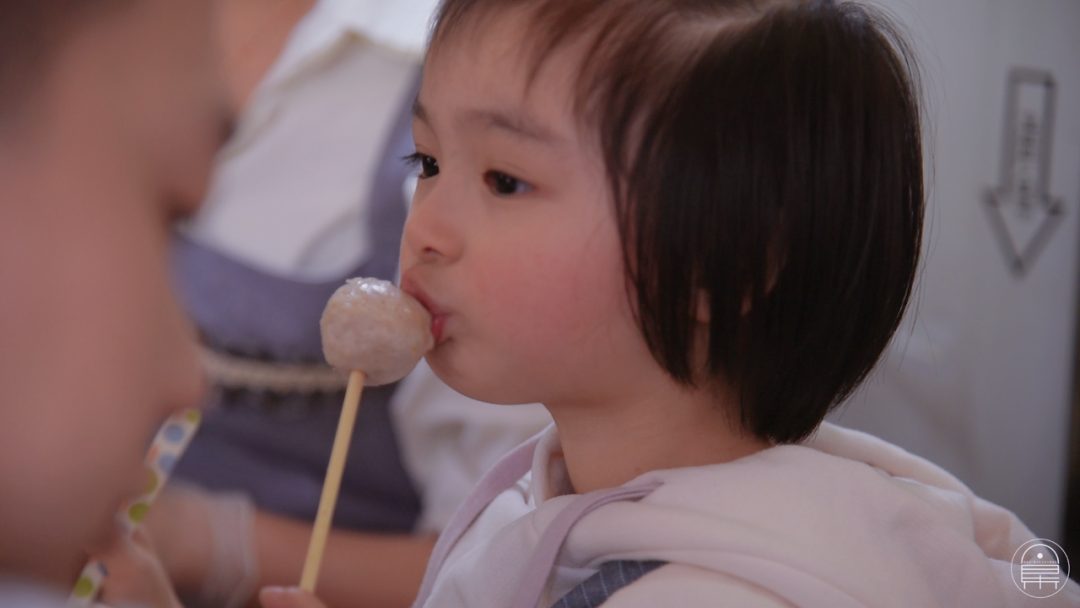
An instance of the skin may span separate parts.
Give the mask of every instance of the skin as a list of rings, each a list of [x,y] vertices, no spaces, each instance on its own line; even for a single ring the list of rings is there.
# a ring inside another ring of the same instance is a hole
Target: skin
[[[211,28],[212,0],[142,0],[79,25],[41,73],[31,98],[19,114],[7,115],[0,144],[0,278],[5,286],[0,304],[0,387],[4,402],[0,416],[0,572],[68,589],[88,556],[103,551],[118,552],[113,516],[122,500],[139,494],[145,482],[142,461],[151,437],[167,415],[197,404],[204,388],[191,329],[175,302],[167,277],[166,250],[172,220],[197,208],[207,186],[213,156],[227,133],[231,114],[218,73]]]
[[[94,557],[107,567],[108,575],[102,588],[100,599],[107,605],[137,605],[146,608],[182,608],[173,588],[150,540],[142,529],[136,529],[132,536],[118,535],[113,544],[106,553]]]
[[[309,593],[298,588],[267,587],[261,590],[259,596],[259,601],[264,608],[325,608],[325,605]]]
[[[318,585],[319,596],[335,607],[408,607],[415,596],[435,542],[434,538],[400,534],[376,534],[332,529],[327,543]],[[215,32],[217,44],[222,50],[220,65],[230,97],[238,108],[247,107],[257,86],[282,50],[292,29],[315,4],[315,0],[219,0],[219,18]],[[182,591],[197,591],[208,574],[212,540],[204,511],[189,494],[166,492],[159,496],[145,524],[171,580]],[[311,535],[311,523],[257,510],[254,521],[254,538],[259,568],[258,586],[296,584],[299,580]]]

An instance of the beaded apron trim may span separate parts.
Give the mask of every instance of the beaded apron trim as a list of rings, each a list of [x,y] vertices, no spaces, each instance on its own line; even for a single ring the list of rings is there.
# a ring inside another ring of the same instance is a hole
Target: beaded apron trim
[[[225,389],[244,389],[254,391],[268,391],[276,393],[331,393],[344,390],[348,382],[348,376],[325,364],[291,364],[270,362],[234,356],[201,345],[200,356],[203,368],[212,384]]]

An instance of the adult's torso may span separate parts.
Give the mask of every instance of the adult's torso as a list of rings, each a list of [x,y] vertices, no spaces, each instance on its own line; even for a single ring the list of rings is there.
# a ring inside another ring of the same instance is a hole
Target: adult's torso
[[[310,365],[323,361],[318,322],[327,298],[348,276],[366,276],[393,280],[406,208],[403,186],[410,170],[400,159],[411,151],[410,108],[417,76],[414,59],[372,45],[347,33],[322,49],[308,52],[304,69],[270,76],[272,87],[256,96],[235,140],[223,153],[205,212],[175,242],[175,283],[181,299],[210,350],[233,361],[253,361],[281,366]],[[214,490],[240,490],[249,493],[261,508],[293,517],[314,518],[343,395],[343,390],[276,390],[234,385],[214,388],[203,426],[175,474]],[[410,531],[420,511],[419,497],[403,465],[388,408],[397,385],[365,389],[336,512],[336,524],[352,528],[387,531]],[[311,44],[320,31],[289,44]]]

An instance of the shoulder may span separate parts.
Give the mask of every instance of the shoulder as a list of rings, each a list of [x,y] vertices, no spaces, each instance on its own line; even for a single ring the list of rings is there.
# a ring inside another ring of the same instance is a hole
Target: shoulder
[[[740,579],[717,572],[682,564],[668,564],[649,573],[633,583],[614,593],[604,604],[604,608],[651,608],[664,605],[674,605],[680,608],[710,608],[719,605],[738,606],[742,608],[795,608],[791,604],[771,592]]]

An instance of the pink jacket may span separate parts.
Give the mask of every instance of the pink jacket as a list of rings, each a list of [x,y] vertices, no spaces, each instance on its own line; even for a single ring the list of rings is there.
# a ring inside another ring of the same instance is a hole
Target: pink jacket
[[[546,608],[610,560],[662,560],[669,563],[617,592],[605,603],[604,608],[737,606],[748,608],[861,608],[873,606],[913,608],[1080,607],[1080,586],[1061,577],[1062,591],[1047,599],[1029,598],[1014,583],[1013,553],[1034,535],[1010,512],[979,498],[945,470],[874,437],[825,423],[807,443],[774,447],[730,463],[650,472],[621,487],[582,495],[571,494],[555,426],[508,455],[484,479],[455,515],[436,547],[415,608]]]

